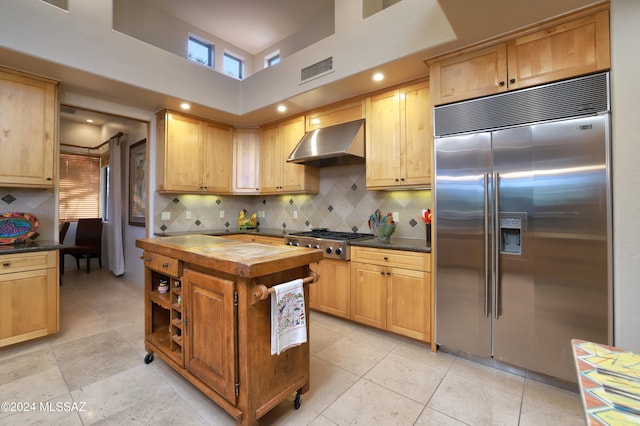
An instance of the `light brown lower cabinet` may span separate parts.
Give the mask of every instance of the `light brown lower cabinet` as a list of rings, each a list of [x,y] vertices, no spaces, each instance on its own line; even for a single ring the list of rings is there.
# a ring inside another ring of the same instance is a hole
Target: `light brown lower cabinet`
[[[234,333],[235,326],[234,321],[235,316],[234,307],[235,281],[191,270],[187,268],[184,272],[184,295],[189,311],[189,320],[187,335],[188,342],[185,346],[186,368],[208,386],[224,397],[227,401],[235,405],[237,396],[235,391],[236,377],[236,367],[232,361],[235,357],[237,349]]]
[[[53,334],[59,331],[59,295],[58,250],[0,255],[0,348]]]
[[[311,265],[312,269],[318,273],[319,277],[318,281],[314,286],[310,286],[310,306],[312,309],[347,319],[351,318],[351,297],[350,274],[350,265],[349,261],[331,259],[327,258],[317,263]]]
[[[430,257],[429,253],[361,247],[352,247],[351,254],[351,320],[426,342],[432,342],[431,311],[431,290]]]

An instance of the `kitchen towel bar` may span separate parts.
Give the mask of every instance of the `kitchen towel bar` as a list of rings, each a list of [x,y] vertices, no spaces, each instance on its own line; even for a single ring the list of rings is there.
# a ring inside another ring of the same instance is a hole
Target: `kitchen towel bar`
[[[270,294],[275,292],[275,287],[269,287],[269,288],[264,285],[260,284],[261,285],[257,285],[253,294],[256,301],[263,300],[267,299]],[[310,275],[302,279],[304,285],[305,284],[314,283],[318,281],[320,275],[315,272],[311,271]]]

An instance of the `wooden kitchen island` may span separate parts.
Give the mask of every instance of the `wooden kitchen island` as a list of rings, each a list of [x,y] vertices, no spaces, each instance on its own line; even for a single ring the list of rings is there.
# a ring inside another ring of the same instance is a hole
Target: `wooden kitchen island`
[[[308,264],[322,260],[322,251],[283,245],[273,246],[202,235],[188,235],[169,237],[137,239],[136,246],[144,250],[143,259],[145,266],[145,335],[146,363],[151,363],[156,355],[160,357],[228,413],[240,424],[255,424],[257,420],[290,395],[296,393],[294,405],[297,409],[300,404],[300,394],[309,390],[309,343],[303,344],[289,349],[277,355],[271,355],[271,322],[269,288],[298,278],[314,279]],[[165,293],[159,293],[158,286],[166,281],[170,289]],[[305,308],[308,321],[308,286],[305,284]]]

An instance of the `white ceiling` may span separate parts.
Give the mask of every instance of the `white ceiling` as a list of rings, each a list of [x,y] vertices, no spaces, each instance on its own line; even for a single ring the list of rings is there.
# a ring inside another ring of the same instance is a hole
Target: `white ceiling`
[[[152,0],[147,2],[147,7],[155,7],[222,39],[254,55],[274,44],[302,30],[320,16],[333,11],[335,0],[191,0]]]

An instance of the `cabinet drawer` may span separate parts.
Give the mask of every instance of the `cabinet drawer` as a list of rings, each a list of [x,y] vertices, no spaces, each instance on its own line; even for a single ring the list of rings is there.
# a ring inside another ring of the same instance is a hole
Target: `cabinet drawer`
[[[355,246],[351,248],[351,261],[360,262],[385,266],[399,267],[416,270],[425,271],[430,271],[430,254],[428,253],[372,248]]]
[[[56,251],[40,251],[38,252],[10,254],[0,256],[0,274],[4,274],[50,268],[55,268],[57,263]]]
[[[174,277],[179,277],[181,274],[179,260],[145,250],[144,253],[144,261],[145,267],[155,270],[167,275]]]

